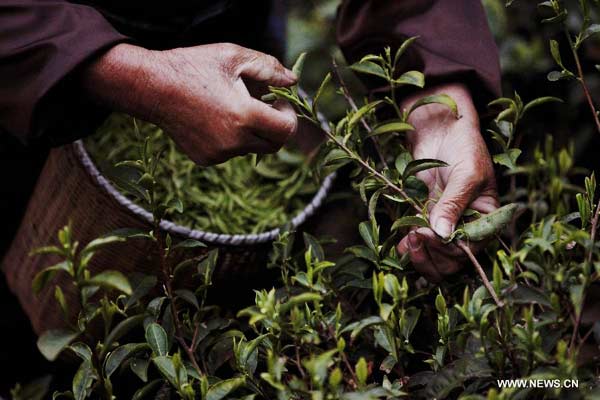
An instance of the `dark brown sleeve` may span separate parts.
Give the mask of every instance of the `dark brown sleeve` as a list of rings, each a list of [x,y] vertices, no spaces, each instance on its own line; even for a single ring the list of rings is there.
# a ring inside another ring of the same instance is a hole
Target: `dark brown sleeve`
[[[407,37],[415,36],[419,37],[404,58],[402,70],[416,69],[425,72],[427,86],[440,82],[461,81],[468,85],[476,103],[480,107],[501,94],[499,59],[497,48],[487,24],[486,14],[479,0],[345,0],[339,10],[337,31],[338,41],[349,62],[353,62],[368,53],[381,53],[384,46],[398,47]]]
[[[96,54],[125,39],[94,8],[57,0],[1,0],[0,5],[0,134],[10,134],[24,143],[43,143],[56,144],[81,136],[91,120],[99,118],[99,114],[80,90],[76,76],[79,67]]]

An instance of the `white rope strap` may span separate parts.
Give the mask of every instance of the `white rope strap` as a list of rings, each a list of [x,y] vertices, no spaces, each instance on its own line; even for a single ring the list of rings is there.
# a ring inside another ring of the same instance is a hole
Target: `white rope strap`
[[[160,228],[169,233],[218,245],[249,245],[273,241],[279,234],[281,228],[277,228],[257,234],[220,234],[192,229],[167,220],[161,220]],[[83,141],[79,140],[74,143],[74,147],[81,163],[96,183],[120,204],[132,213],[148,223],[153,223],[153,217],[151,213],[142,207],[134,203],[117,190],[100,172],[86,150]],[[324,179],[319,189],[310,202],[299,214],[292,218],[291,224],[294,228],[303,224],[322,205],[330,190],[337,173],[333,172]],[[319,113],[318,117],[323,129],[328,129],[328,123],[324,116]],[[306,94],[300,89],[301,95]]]

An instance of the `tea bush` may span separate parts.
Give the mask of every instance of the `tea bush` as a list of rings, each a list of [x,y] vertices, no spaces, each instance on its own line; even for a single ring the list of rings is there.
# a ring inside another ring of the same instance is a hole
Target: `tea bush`
[[[303,210],[318,188],[318,182],[313,176],[310,160],[298,151],[287,148],[274,155],[267,155],[257,164],[255,156],[238,157],[219,165],[211,167],[200,167],[178,150],[174,142],[163,134],[161,129],[151,124],[139,121],[123,114],[113,114],[100,128],[96,134],[85,140],[86,147],[103,172],[109,179],[126,193],[132,189],[127,182],[131,177],[139,175],[140,169],[136,163],[142,143],[149,147],[146,151],[160,152],[153,174],[156,183],[155,194],[166,203],[177,197],[186,207],[186,212],[174,216],[174,221],[189,228],[227,234],[239,234],[260,233],[284,224]],[[131,196],[133,200],[138,200],[135,196]]]
[[[597,360],[600,326],[593,318],[593,293],[600,275],[600,253],[596,238],[600,212],[595,175],[575,166],[573,146],[557,147],[551,135],[529,151],[518,147],[534,108],[553,106],[561,100],[550,96],[523,99],[518,94],[498,99],[489,105],[497,114],[486,133],[498,144],[493,158],[509,188],[499,211],[484,217],[469,209],[457,231],[445,240],[467,252],[474,268],[466,267],[461,275],[436,285],[428,284],[415,273],[406,257],[399,257],[394,248],[409,226],[429,226],[427,211],[427,188],[414,174],[421,170],[445,167],[440,160],[413,160],[403,144],[403,133],[412,129],[407,116],[418,106],[440,102],[458,117],[460,110],[449,96],[441,95],[423,98],[410,110],[397,109],[394,92],[405,85],[424,87],[424,76],[416,70],[396,74],[395,65],[414,38],[396,50],[386,49],[382,55],[369,55],[350,67],[355,73],[372,75],[390,85],[390,96],[373,102],[354,98],[340,77],[328,75],[311,98],[299,94],[297,88],[272,88],[265,100],[282,96],[295,105],[301,117],[319,124],[317,115],[324,87],[337,86],[348,107],[343,117],[327,125],[326,140],[315,159],[321,175],[341,168],[347,171],[368,212],[368,219],[356,226],[363,242],[348,248],[342,257],[330,260],[320,239],[283,228],[271,251],[268,267],[280,271],[280,279],[268,290],[256,290],[255,304],[237,312],[237,318],[231,318],[207,300],[218,252],[174,264],[187,249],[204,245],[191,239],[178,242],[156,228],[149,232],[123,228],[80,247],[67,226],[59,232],[58,243],[35,252],[57,254],[64,260],[40,273],[33,282],[35,290],[51,282],[52,274],[68,274],[80,293],[81,310],[76,321],[68,321],[66,331],[50,331],[40,337],[39,348],[50,360],[67,351],[82,359],[71,386],[54,398],[121,398],[125,388],[135,387],[134,399],[172,396],[185,399],[353,399],[440,398],[487,399],[554,398],[590,399],[599,397]],[[550,41],[549,51],[558,69],[549,75],[549,80],[570,80],[582,90],[591,125],[599,128],[598,115],[581,65],[580,50],[600,26],[593,23],[597,13],[598,2],[582,0],[565,9],[563,1],[551,0],[539,4],[547,24],[564,28],[566,47]],[[157,276],[148,276],[133,285],[120,272],[107,270],[93,276],[86,266],[105,245],[136,239],[154,243],[163,268]],[[167,215],[186,212],[175,198],[167,203],[157,200],[155,170],[158,154],[146,151],[135,162],[141,175],[127,183],[153,213],[156,224]],[[551,382],[579,381],[577,389],[558,386],[499,388],[497,379],[547,380]],[[488,247],[476,257],[469,252],[468,242],[489,239]],[[173,277],[182,274],[194,275],[194,288],[176,286]],[[96,341],[85,340],[92,323],[105,328]],[[68,316],[62,288],[55,286],[56,300]],[[22,399],[27,386],[14,389],[13,398]],[[380,108],[392,108],[392,117],[381,119]],[[299,73],[304,60],[301,56],[294,69]],[[113,385],[121,376],[128,385]]]

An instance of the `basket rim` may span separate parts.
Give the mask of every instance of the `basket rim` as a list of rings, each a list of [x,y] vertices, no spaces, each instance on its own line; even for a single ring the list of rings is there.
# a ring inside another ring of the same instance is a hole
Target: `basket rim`
[[[222,234],[194,229],[164,219],[160,222],[159,227],[169,233],[218,245],[251,245],[270,242],[277,238],[282,228],[276,228],[256,234]],[[86,171],[105,192],[130,212],[148,223],[152,223],[153,219],[152,214],[144,208],[136,204],[117,190],[99,170],[87,151],[81,138],[73,143],[76,154]],[[337,174],[334,172],[325,177],[319,188],[305,208],[290,220],[291,225],[295,228],[301,225],[320,208],[329,192]]]

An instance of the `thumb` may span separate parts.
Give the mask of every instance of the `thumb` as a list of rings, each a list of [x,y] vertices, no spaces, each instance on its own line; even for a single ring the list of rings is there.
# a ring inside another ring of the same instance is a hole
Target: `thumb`
[[[248,53],[245,58],[247,60],[240,65],[239,72],[239,76],[274,86],[291,86],[297,82],[297,77],[293,72],[285,68],[275,57],[256,51],[247,49]]]
[[[455,170],[449,178],[448,183],[439,200],[432,209],[430,213],[430,220],[433,230],[440,236],[444,238],[448,238],[454,230],[458,222],[465,210],[474,198],[480,185],[477,177],[462,171]]]

